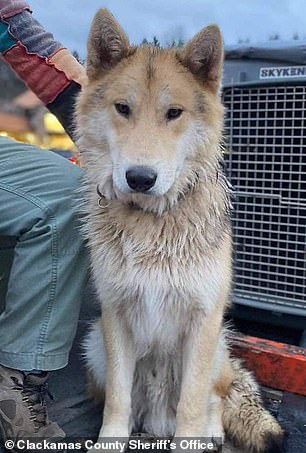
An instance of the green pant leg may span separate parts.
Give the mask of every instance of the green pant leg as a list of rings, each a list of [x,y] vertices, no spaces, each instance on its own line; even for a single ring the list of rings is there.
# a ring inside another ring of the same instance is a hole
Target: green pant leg
[[[67,160],[50,152],[0,137],[0,236],[17,236],[17,242],[7,290],[4,312],[0,316],[0,364],[17,369],[30,370],[34,369],[47,370],[59,369],[67,364],[69,352],[75,334],[83,290],[88,278],[88,254],[79,230],[80,222],[78,211],[80,196],[76,190],[81,185],[82,171]]]

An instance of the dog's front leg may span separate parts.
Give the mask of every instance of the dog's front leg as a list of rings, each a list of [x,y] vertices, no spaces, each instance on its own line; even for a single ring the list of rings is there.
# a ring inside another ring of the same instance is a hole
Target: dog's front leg
[[[192,331],[188,333],[183,348],[183,361],[182,380],[180,397],[177,409],[175,438],[202,437],[209,431],[207,426],[208,420],[208,406],[210,393],[212,389],[213,366],[216,349],[220,332],[223,314],[223,304],[219,304],[200,320]]]
[[[103,424],[100,432],[99,437],[116,437],[127,438],[129,435],[129,420],[131,413],[131,394],[135,365],[135,351],[132,337],[127,332],[127,327],[121,322],[117,313],[113,309],[105,308],[102,314],[102,331],[105,345],[107,366],[106,379],[106,389],[104,410],[103,417]]]

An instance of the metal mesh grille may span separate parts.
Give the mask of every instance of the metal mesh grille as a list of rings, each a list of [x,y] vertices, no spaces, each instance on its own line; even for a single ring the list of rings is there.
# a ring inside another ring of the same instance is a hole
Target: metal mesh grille
[[[235,294],[242,298],[253,299],[255,307],[258,300],[284,306],[306,309],[306,269],[305,264],[306,202],[306,88],[302,86],[269,86],[267,87],[234,87],[225,89],[223,95],[224,103],[227,109],[226,133],[229,152],[226,158],[228,175],[236,191],[233,222],[235,251]]]

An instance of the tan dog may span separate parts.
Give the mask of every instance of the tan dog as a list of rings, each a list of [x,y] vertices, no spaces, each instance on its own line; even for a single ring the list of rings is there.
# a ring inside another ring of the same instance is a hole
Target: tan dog
[[[222,148],[223,109],[219,94],[223,57],[222,37],[217,26],[210,26],[202,30],[182,49],[161,49],[148,46],[131,47],[123,30],[107,10],[99,10],[93,22],[88,43],[87,70],[89,81],[78,102],[78,126],[87,180],[86,197],[87,222],[86,229],[91,249],[92,265],[97,290],[102,306],[102,318],[93,328],[87,340],[88,364],[98,391],[106,392],[103,426],[99,436],[128,437],[132,430],[141,430],[161,436],[223,438],[224,428],[233,437],[255,451],[265,451],[269,438],[281,436],[281,428],[269,413],[263,409],[253,377],[229,357],[222,323],[231,285],[231,240],[229,187],[221,170]]]

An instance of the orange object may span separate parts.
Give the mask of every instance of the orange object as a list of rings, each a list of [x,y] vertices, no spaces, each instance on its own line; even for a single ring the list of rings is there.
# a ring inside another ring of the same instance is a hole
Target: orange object
[[[256,377],[260,383],[275,389],[284,390],[302,395],[306,395],[306,349],[304,348],[250,336],[238,335],[236,334],[230,337],[233,355],[242,358],[247,368],[253,371]]]

